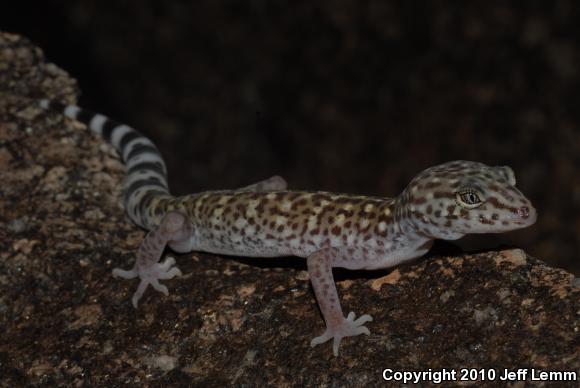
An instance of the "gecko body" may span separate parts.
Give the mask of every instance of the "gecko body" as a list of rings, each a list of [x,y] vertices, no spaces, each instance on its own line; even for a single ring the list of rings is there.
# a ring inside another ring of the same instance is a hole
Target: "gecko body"
[[[531,226],[536,220],[536,211],[529,201],[517,188],[514,173],[508,166],[494,167],[472,161],[453,161],[429,168],[417,175],[398,197],[393,198],[373,197],[321,192],[289,191],[283,178],[276,176],[241,189],[204,192],[176,198],[169,193],[165,164],[159,152],[153,143],[131,127],[80,108],[42,100],[40,105],[86,124],[93,132],[103,137],[116,148],[127,167],[127,175],[124,185],[126,211],[132,221],[150,231],[138,249],[135,265],[131,270],[113,269],[113,276],[129,279],[139,277],[140,283],[131,301],[135,307],[148,286],[168,295],[168,289],[159,282],[181,274],[172,258],[160,262],[164,248],[168,246],[178,252],[200,251],[239,256],[267,257],[294,256],[306,258],[309,276],[326,325],[324,333],[311,341],[312,347],[333,338],[333,352],[337,356],[342,337],[370,334],[364,324],[372,320],[368,314],[356,318],[353,312],[344,317],[333,277],[331,268],[364,269],[386,268],[423,255],[429,250],[434,239],[454,240],[471,233],[498,233]]]

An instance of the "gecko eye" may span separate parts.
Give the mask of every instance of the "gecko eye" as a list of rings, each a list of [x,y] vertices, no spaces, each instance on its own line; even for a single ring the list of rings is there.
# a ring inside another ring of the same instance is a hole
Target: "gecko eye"
[[[473,189],[465,189],[456,193],[456,199],[459,204],[460,205],[466,208],[471,209],[475,208],[479,206],[483,203],[482,196],[479,192]]]

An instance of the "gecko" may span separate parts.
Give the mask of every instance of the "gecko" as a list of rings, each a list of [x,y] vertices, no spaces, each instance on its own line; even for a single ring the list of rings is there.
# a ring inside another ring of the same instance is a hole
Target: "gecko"
[[[137,251],[134,267],[127,270],[116,268],[111,272],[114,277],[128,279],[139,278],[139,284],[131,299],[135,309],[148,286],[166,295],[170,292],[161,282],[182,275],[173,258],[161,259],[166,246],[178,253],[197,251],[237,256],[266,257],[294,256],[306,259],[307,271],[326,327],[322,334],[311,340],[311,347],[332,340],[333,355],[338,356],[341,339],[371,333],[365,324],[373,319],[366,313],[357,318],[354,312],[344,316],[332,272],[333,267],[342,267],[350,270],[387,268],[426,254],[435,239],[455,240],[472,233],[501,233],[527,227],[535,223],[538,214],[531,203],[516,187],[515,173],[509,166],[492,166],[472,161],[451,161],[428,168],[413,178],[400,195],[390,198],[312,191],[291,191],[282,177],[275,176],[239,189],[201,192],[176,198],[169,193],[166,164],[154,143],[132,127],[115,121],[103,115],[75,106],[44,99],[39,102],[41,108],[56,112],[84,124],[116,149],[126,167],[126,176],[123,184],[125,209],[131,221],[148,231]]]

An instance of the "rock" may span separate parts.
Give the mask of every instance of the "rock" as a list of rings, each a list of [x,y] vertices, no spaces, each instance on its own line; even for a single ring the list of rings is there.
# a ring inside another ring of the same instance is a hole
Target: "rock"
[[[168,297],[148,291],[136,311],[129,301],[137,282],[115,280],[111,275],[112,267],[130,267],[144,232],[128,222],[120,205],[123,170],[111,148],[80,125],[35,108],[31,98],[40,96],[75,102],[76,82],[55,66],[45,62],[42,51],[20,36],[0,34],[0,317],[0,371],[3,386],[44,385],[59,386],[140,384],[145,385],[357,385],[380,384],[385,367],[397,371],[472,368],[496,368],[498,375],[505,369],[534,368],[550,371],[579,371],[579,281],[567,272],[550,267],[518,249],[449,256],[432,256],[392,271],[366,272],[337,271],[344,310],[372,314],[371,335],[343,340],[340,357],[333,357],[330,343],[311,348],[308,342],[325,328],[309,284],[304,275],[304,261],[289,259],[234,259],[199,253],[177,256],[184,277],[165,282],[171,292]]]

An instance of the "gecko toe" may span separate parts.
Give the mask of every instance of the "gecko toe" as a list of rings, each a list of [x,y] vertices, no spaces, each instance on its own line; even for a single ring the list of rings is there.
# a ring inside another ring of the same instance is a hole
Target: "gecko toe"
[[[310,342],[311,347],[321,344],[327,341],[333,337],[333,336],[328,329],[322,335],[318,336],[311,340],[311,344]]]
[[[170,269],[175,263],[176,262],[174,258],[172,257],[167,257],[163,262],[159,263],[158,264],[160,270],[166,271]]]
[[[149,284],[149,281],[142,279],[140,282],[138,287],[132,297],[132,304],[134,308],[138,308],[138,302],[141,298],[143,295]]]
[[[160,283],[159,282],[157,279],[152,279],[151,282],[152,287],[156,290],[162,293],[166,296],[170,295],[169,294],[169,292],[166,286]]]
[[[365,323],[370,322],[373,320],[372,316],[368,315],[369,314],[365,314],[361,316],[353,322],[355,325],[359,326]]]
[[[364,323],[372,321],[372,317],[366,313],[355,320],[356,316],[354,312],[350,312],[345,319],[344,317],[341,322],[327,327],[326,331],[320,336],[314,338],[311,342],[312,347],[325,342],[333,338],[333,354],[338,357],[341,340],[345,337],[356,336],[363,334],[370,335],[370,331],[367,327],[363,326]]]
[[[121,277],[119,278],[130,279],[136,278],[139,275],[138,270],[134,268],[130,270],[124,270],[120,268],[114,268],[112,272],[112,276],[116,278]]]

